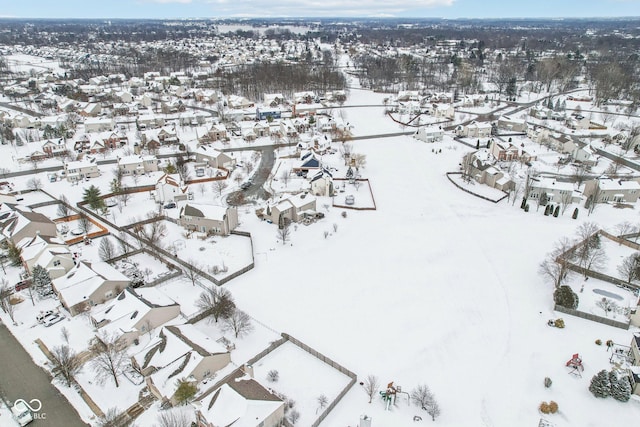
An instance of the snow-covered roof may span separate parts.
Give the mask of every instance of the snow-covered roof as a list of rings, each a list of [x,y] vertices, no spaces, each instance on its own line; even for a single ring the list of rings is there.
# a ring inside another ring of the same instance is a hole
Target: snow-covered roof
[[[130,280],[117,270],[105,262],[96,262],[94,263],[80,262],[64,276],[53,280],[54,287],[62,296],[64,300],[70,307],[75,305],[84,301],[101,286],[108,280],[128,282]]]
[[[214,220],[223,221],[225,216],[227,213],[227,208],[223,206],[216,205],[198,204],[194,204],[190,203],[184,206],[183,215],[196,217],[200,217]]]
[[[599,179],[599,188],[602,190],[640,190],[640,184],[636,181],[628,181],[609,179]]]

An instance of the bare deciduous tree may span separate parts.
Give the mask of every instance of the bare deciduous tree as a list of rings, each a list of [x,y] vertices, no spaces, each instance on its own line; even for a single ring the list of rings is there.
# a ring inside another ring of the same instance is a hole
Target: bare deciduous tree
[[[98,337],[98,341],[92,348],[92,359],[90,363],[93,370],[99,382],[104,383],[107,379],[112,378],[117,388],[119,385],[119,376],[123,374],[128,362],[125,342],[114,335],[103,333]]]
[[[571,242],[565,238],[561,238],[556,244],[554,248],[546,257],[539,267],[539,274],[548,279],[553,283],[555,288],[558,288],[566,279],[569,272],[562,258],[570,258],[570,254],[566,253],[572,246]]]
[[[8,314],[12,321],[15,322],[14,316],[15,314],[15,306],[11,303],[11,298],[13,290],[10,286],[6,278],[2,277],[0,280],[0,307],[4,312]]]
[[[291,171],[288,169],[283,169],[280,174],[280,178],[286,188],[289,182],[291,175]]]
[[[184,269],[184,273],[186,277],[190,280],[193,286],[195,286],[197,278],[200,276],[200,271],[202,267],[201,267],[200,263],[192,259],[189,259]]]
[[[217,180],[212,183],[212,188],[220,197],[224,191],[228,186],[226,180]]]
[[[201,293],[195,304],[200,309],[204,311],[210,311],[215,322],[217,323],[219,319],[229,317],[235,310],[235,303],[231,294],[226,288],[213,286]]]
[[[222,330],[232,332],[236,338],[242,337],[250,333],[253,329],[253,327],[250,316],[246,313],[240,310],[236,309],[229,317],[223,319]]]
[[[183,408],[172,408],[172,409],[159,412],[157,419],[157,427],[185,427],[190,426],[193,420],[189,412]]]
[[[106,261],[109,260],[115,256],[115,248],[110,238],[108,237],[103,237],[99,245],[99,256],[102,261]]]
[[[617,267],[618,271],[627,282],[629,284],[634,280],[639,278],[638,272],[640,273],[639,269],[640,265],[640,253],[637,252],[623,259],[622,263]]]
[[[150,212],[147,216],[148,219],[156,219],[145,226],[141,229],[141,234],[143,238],[149,241],[152,245],[160,247],[162,238],[166,233],[167,230],[162,218],[154,213]]]
[[[67,387],[71,386],[74,378],[81,370],[82,366],[82,362],[74,351],[67,345],[52,347],[51,354],[53,367],[52,372],[53,375],[61,379]]]
[[[412,390],[410,395],[415,405],[421,408],[421,409],[425,409],[427,404],[431,400],[433,395],[430,390],[428,386],[423,384],[418,386]]]
[[[88,233],[91,228],[92,224],[89,218],[84,212],[80,212],[79,216],[77,220],[78,222],[78,226],[82,232],[84,234],[88,234]]]
[[[628,234],[637,232],[635,226],[628,221],[624,221],[618,224],[617,224],[615,228],[616,228],[618,234],[618,238]],[[622,241],[618,242],[621,246],[622,242]]]
[[[369,403],[371,403],[374,395],[378,392],[380,385],[379,379],[374,375],[368,375],[366,379],[364,380],[363,385],[366,393],[369,398]]]
[[[67,198],[64,194],[59,196],[59,203],[57,207],[57,215],[62,218],[69,216],[71,212],[70,206]]]
[[[119,425],[118,420],[121,416],[117,407],[110,407],[98,420],[97,427],[116,427]]]
[[[291,232],[290,226],[287,222],[281,226],[283,227],[278,229],[277,234],[278,239],[282,242],[283,245],[287,244],[285,243],[290,240]]]
[[[322,394],[317,398],[318,408],[316,411],[316,415],[318,411],[324,409],[328,404],[328,399],[326,395]]]
[[[39,178],[33,177],[34,178],[30,178],[27,182],[27,188],[28,188],[35,191],[42,189],[42,182]]]

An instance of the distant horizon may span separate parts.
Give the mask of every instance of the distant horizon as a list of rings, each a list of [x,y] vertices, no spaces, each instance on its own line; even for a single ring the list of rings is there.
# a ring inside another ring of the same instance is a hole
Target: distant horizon
[[[262,0],[112,0],[108,3],[96,2],[90,3],[85,0],[61,0],[55,3],[48,0],[25,0],[18,2],[11,0],[0,0],[0,19],[76,19],[81,20],[102,19],[106,20],[127,19],[153,20],[260,19],[386,19],[502,20],[531,19],[535,20],[560,19],[627,19],[640,17],[640,0],[539,0],[535,3],[507,2],[496,0],[328,0],[321,2],[313,0],[273,0],[269,2]]]

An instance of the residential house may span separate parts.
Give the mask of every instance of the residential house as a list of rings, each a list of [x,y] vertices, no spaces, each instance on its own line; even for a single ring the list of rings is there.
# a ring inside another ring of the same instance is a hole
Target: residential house
[[[566,134],[554,132],[548,136],[549,143],[554,150],[562,154],[574,153],[578,147],[574,139],[566,135]]]
[[[50,139],[45,141],[42,145],[42,150],[46,157],[54,157],[63,156],[68,153],[68,148],[66,143],[64,139],[61,138],[57,139]]]
[[[0,226],[3,238],[12,242],[16,245],[25,238],[31,238],[37,235],[51,237],[57,237],[57,228],[55,223],[46,216],[40,213],[33,212],[27,207],[5,203],[0,206]]]
[[[512,189],[514,185],[509,174],[501,170],[496,167],[496,160],[488,149],[485,148],[466,154],[463,159],[463,166],[465,174],[472,178],[480,184],[484,184],[502,191],[508,191]]]
[[[94,305],[101,304],[113,298],[128,286],[130,282],[126,276],[105,262],[90,263],[85,261],[81,261],[65,275],[53,280],[53,288],[63,306],[74,316],[87,310]]]
[[[590,180],[585,183],[584,196],[593,202],[598,203],[605,203],[609,202],[620,203],[635,203],[640,195],[640,185],[639,181],[618,179],[601,178]]]
[[[115,128],[115,122],[113,118],[101,117],[97,117],[95,118],[89,118],[85,119],[84,124],[84,128],[86,133],[95,132],[100,132],[112,130]]]
[[[309,145],[308,145],[313,152],[319,155],[323,155],[331,150],[331,146],[332,140],[330,136],[326,134],[321,134],[319,135],[314,135],[311,140]]]
[[[497,128],[510,133],[525,133],[527,130],[527,125],[524,120],[515,118],[511,116],[504,115],[498,118],[497,124]]]
[[[398,93],[396,97],[396,100],[400,102],[415,101],[419,102],[421,99],[420,92],[416,90],[400,90],[402,91],[398,91]]]
[[[85,160],[75,161],[65,162],[64,167],[66,179],[70,182],[76,182],[82,180],[86,178],[94,178],[100,176],[100,172],[97,165],[95,161]]]
[[[486,122],[479,122],[473,121],[468,124],[463,126],[459,125],[456,128],[456,132],[457,136],[461,137],[476,138],[485,138],[490,136],[492,128],[490,123]]]
[[[571,154],[574,161],[582,163],[588,166],[595,166],[598,161],[595,151],[590,145],[585,145],[581,146],[576,146]]]
[[[285,99],[283,95],[279,93],[275,94],[266,94],[266,92],[263,96],[263,104],[270,107],[275,107],[284,103],[285,103]]]
[[[444,132],[441,127],[437,126],[422,126],[414,133],[413,137],[421,141],[430,143],[433,142],[438,142],[442,141],[444,136]]]
[[[227,154],[205,145],[202,145],[195,150],[196,162],[203,162],[210,166],[210,167],[228,169],[233,169],[236,163],[234,159],[227,155]]]
[[[270,215],[272,221],[282,227],[286,222],[299,222],[307,215],[315,214],[316,210],[316,199],[313,195],[306,193],[301,193],[296,195],[288,196],[273,205],[269,207]]]
[[[175,202],[188,199],[188,186],[182,183],[181,177],[177,174],[168,174],[164,173],[158,180],[155,187],[155,195],[154,195],[156,202],[161,203]]]
[[[429,114],[436,118],[446,119],[453,120],[455,116],[455,109],[452,104],[446,103],[434,103],[429,105]]]
[[[80,115],[84,116],[85,117],[96,117],[100,114],[102,109],[100,103],[89,103],[80,111]]]
[[[632,338],[629,352],[632,365],[629,369],[630,373],[630,378],[632,386],[632,390],[635,395],[640,395],[640,334],[634,333]],[[636,327],[639,324],[635,324]]]
[[[167,401],[175,403],[174,395],[177,388],[177,380],[184,378],[190,378],[197,383],[214,377],[218,371],[227,366],[231,361],[230,352],[222,345],[190,324],[173,326],[166,326],[162,328],[158,336],[132,357],[132,365],[145,376],[146,383],[151,393],[162,401]]]
[[[575,189],[575,184],[571,182],[566,182],[558,181],[554,178],[542,177],[535,177],[530,179],[529,186],[530,190],[529,194],[529,198],[536,201],[542,201],[544,198],[543,194],[546,194],[546,199],[548,203],[563,204],[579,203],[583,196],[577,191]]]
[[[314,91],[304,91],[302,92],[295,92],[293,95],[294,102],[297,104],[311,104],[315,102],[317,97]]]
[[[313,151],[308,151],[301,154],[300,160],[293,165],[292,171],[297,174],[302,175],[307,173],[311,170],[315,170],[320,169],[321,163]]]
[[[47,270],[51,278],[54,279],[63,276],[75,266],[74,258],[68,246],[61,239],[51,236],[44,236],[40,234],[33,237],[28,237],[22,240],[18,245],[21,250],[21,258],[26,271],[30,273],[36,265],[39,265]]]
[[[280,122],[280,135],[284,136],[288,138],[297,138],[298,136],[298,131],[295,126],[291,120],[292,119],[286,119],[281,121]]]
[[[116,336],[128,346],[136,341],[139,336],[163,325],[180,315],[180,305],[154,287],[134,289],[128,286],[113,300],[92,310],[91,321],[100,332]]]
[[[178,224],[188,229],[208,234],[225,235],[229,235],[234,228],[238,225],[238,220],[237,209],[234,207],[226,207],[214,205],[198,204],[189,203],[181,208]]]
[[[258,383],[252,376],[252,367],[245,367],[236,370],[223,385],[199,401],[193,404],[196,408],[196,423],[198,427],[240,426],[245,427],[281,427],[285,414],[284,413],[285,402],[272,391],[267,389]]]
[[[537,150],[539,147],[530,145],[527,147],[524,142],[517,146],[509,142],[505,142],[498,140],[493,140],[492,138],[490,145],[490,149],[493,156],[499,161],[519,161],[525,163],[531,162],[537,158]]]
[[[578,130],[587,130],[591,127],[591,122],[589,118],[581,115],[574,115],[567,118],[565,123],[567,127],[571,129]]]
[[[314,174],[309,178],[310,188],[311,193],[317,196],[330,197],[334,195],[334,189],[333,176],[327,169],[323,168]]]
[[[140,175],[145,173],[158,171],[158,159],[152,155],[128,155],[130,156],[120,157],[117,160],[118,168],[124,176],[131,175]]]
[[[212,141],[225,140],[229,139],[228,138],[227,130],[224,124],[213,124],[209,130],[208,133],[209,139]]]

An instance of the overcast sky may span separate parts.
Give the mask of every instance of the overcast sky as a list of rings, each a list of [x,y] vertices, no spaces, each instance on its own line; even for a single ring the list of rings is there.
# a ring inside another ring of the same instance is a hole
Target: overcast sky
[[[253,0],[0,0],[0,16],[24,18],[198,18],[251,17],[371,17],[381,16],[402,17],[486,18],[532,17],[617,17],[640,16],[640,0],[429,0]]]

